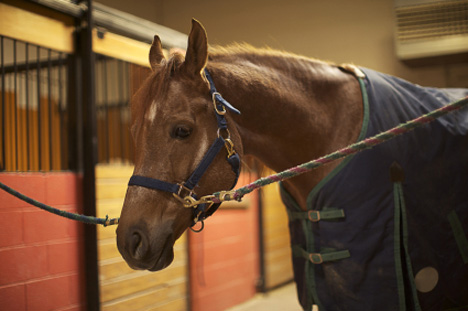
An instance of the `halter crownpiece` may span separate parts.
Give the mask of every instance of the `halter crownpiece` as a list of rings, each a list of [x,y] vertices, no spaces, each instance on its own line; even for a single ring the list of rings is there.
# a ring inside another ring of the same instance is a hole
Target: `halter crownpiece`
[[[208,71],[205,68],[204,73],[210,87],[210,93],[212,97],[214,109],[218,127],[217,137],[199,164],[187,180],[182,183],[172,183],[149,177],[134,175],[130,178],[128,186],[140,186],[156,190],[172,193],[174,197],[184,205],[184,207],[193,209],[193,217],[192,226],[201,221],[203,230],[203,221],[217,210],[223,200],[213,196],[204,196],[198,199],[196,194],[193,190],[207,170],[219,152],[225,147],[228,154],[226,158],[236,176],[236,178],[231,188],[232,189],[236,184],[240,174],[240,160],[239,156],[236,152],[227,127],[227,121],[225,117],[227,110],[240,115],[240,111],[227,102],[216,89],[213,81]],[[223,197],[229,196],[228,192],[223,191]]]

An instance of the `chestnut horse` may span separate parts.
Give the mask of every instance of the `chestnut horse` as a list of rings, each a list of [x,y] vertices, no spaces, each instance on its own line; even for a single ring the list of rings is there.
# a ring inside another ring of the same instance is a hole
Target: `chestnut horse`
[[[186,55],[175,53],[166,59],[159,39],[156,35],[149,56],[152,73],[132,100],[132,124],[131,131],[136,147],[135,169],[125,199],[117,232],[117,245],[123,257],[131,268],[156,271],[166,267],[173,261],[173,245],[186,229],[209,214],[204,209],[214,208],[207,205],[194,214],[194,208],[184,208],[184,201],[232,188],[237,179],[238,171],[229,160],[235,154],[239,156],[252,155],[276,171],[281,171],[339,149],[360,139],[366,112],[359,78],[364,74],[353,66],[340,66],[287,53],[264,49],[255,49],[246,45],[237,45],[226,48],[208,48],[206,31],[195,19],[188,40]],[[366,306],[363,301],[372,300],[372,292],[365,297],[359,290],[360,286],[373,292],[364,280],[357,280],[351,288],[345,282],[347,276],[323,263],[323,270],[314,270],[302,260],[294,262],[295,274],[301,304],[306,309],[317,303],[322,310],[353,310],[353,304],[362,310],[376,310],[376,304],[380,304],[380,310],[396,310],[393,302],[380,301]],[[296,208],[290,220],[308,209],[308,198],[310,191],[344,161],[337,161],[331,164],[283,182],[282,187],[287,196],[294,199]],[[420,306],[413,301],[418,299],[411,290],[415,282],[399,277],[408,287],[390,286],[397,297],[396,304],[402,310],[407,306]],[[320,301],[320,284],[311,281],[314,274],[318,277],[324,273],[326,285],[334,288],[336,301],[342,299],[350,307],[336,307],[324,298]],[[345,258],[348,254],[337,252],[335,257],[318,254],[309,258],[314,265]],[[386,285],[380,285],[373,280],[376,291],[387,291]],[[385,278],[386,270],[375,268],[380,277]],[[410,270],[406,261],[401,271]],[[350,269],[367,269],[349,264]]]

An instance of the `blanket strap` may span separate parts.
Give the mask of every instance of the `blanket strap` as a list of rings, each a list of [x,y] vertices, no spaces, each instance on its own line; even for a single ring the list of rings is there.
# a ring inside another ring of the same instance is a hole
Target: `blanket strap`
[[[313,222],[317,222],[321,220],[335,220],[344,218],[345,214],[343,209],[330,208],[325,210],[313,210],[298,212],[294,212],[287,209],[288,214],[290,221],[297,220],[303,220],[307,219]]]
[[[459,218],[455,210],[454,210],[449,213],[447,217],[451,227],[458,247],[463,261],[466,264],[468,264],[468,241],[467,237],[464,232],[463,225],[463,224]]]
[[[292,248],[293,255],[296,257],[302,257],[306,259],[306,260],[310,260],[313,264],[321,264],[327,262],[339,260],[351,257],[349,250],[345,250],[328,252],[314,253],[310,253],[305,250],[301,247],[295,244]]]

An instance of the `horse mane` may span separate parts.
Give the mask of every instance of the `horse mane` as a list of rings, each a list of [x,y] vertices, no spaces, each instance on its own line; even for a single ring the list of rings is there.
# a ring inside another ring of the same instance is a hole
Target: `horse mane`
[[[225,46],[209,46],[209,61],[219,62],[226,61],[232,61],[236,59],[241,59],[253,62],[254,63],[262,63],[262,59],[272,65],[277,62],[279,66],[284,65],[284,61],[290,62],[305,63],[315,63],[320,64],[335,65],[333,62],[320,60],[293,53],[287,51],[274,49],[269,47],[258,48],[246,43],[235,43]]]
[[[285,51],[273,49],[269,47],[258,48],[246,43],[234,43],[226,46],[210,45],[208,52],[208,66],[212,63],[224,63],[249,62],[253,64],[261,65],[280,70],[308,67],[335,65],[334,63],[311,58]],[[135,111],[133,115],[138,115],[138,111],[147,109],[151,102],[149,96],[153,97],[157,94],[162,97],[167,91],[168,83],[163,83],[170,78],[184,62],[185,56],[180,51],[175,50],[165,59],[161,63],[157,69],[148,76],[147,81],[150,85],[151,92],[146,93],[147,98],[134,103],[131,108]]]

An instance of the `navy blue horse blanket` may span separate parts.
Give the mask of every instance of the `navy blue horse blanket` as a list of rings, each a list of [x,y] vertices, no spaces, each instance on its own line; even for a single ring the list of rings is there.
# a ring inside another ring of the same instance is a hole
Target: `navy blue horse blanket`
[[[320,311],[350,310],[463,310],[468,306],[468,109],[463,109],[371,149],[346,159],[311,191],[307,199],[308,212],[301,211],[291,196],[282,187],[282,198],[288,209],[295,278],[300,302],[305,310],[311,310],[313,304],[317,304]],[[447,89],[425,88],[410,83],[401,79],[362,68],[365,75],[360,81],[363,97],[365,115],[359,140],[369,137],[467,96],[468,89]]]

